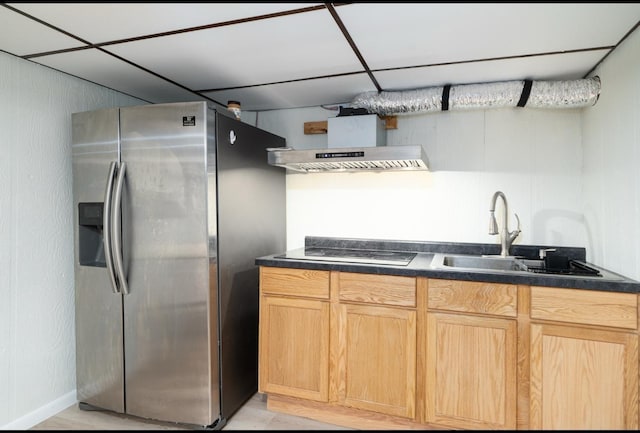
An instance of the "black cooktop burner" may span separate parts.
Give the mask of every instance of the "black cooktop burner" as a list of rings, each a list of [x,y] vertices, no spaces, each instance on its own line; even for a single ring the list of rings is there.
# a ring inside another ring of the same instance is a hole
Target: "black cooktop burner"
[[[348,249],[315,247],[306,247],[303,252],[292,252],[274,257],[279,258],[305,260],[316,260],[357,263],[374,264],[408,265],[417,253],[376,250]]]

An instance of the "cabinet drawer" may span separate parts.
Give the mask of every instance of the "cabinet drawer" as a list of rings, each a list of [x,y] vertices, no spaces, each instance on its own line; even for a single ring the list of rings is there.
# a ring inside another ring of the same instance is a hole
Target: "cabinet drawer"
[[[363,274],[358,273],[336,272],[336,277],[339,290],[339,297],[340,301],[347,301],[408,307],[416,307],[416,278],[399,276]]]
[[[638,302],[636,294],[599,291],[531,286],[531,318],[581,324],[615,327],[630,329],[637,329],[637,315]]]
[[[513,317],[517,317],[517,285],[451,280],[428,279],[428,308],[450,311],[486,314]]]
[[[301,269],[266,267],[260,267],[260,286],[262,293],[323,299],[329,299],[329,271]]]

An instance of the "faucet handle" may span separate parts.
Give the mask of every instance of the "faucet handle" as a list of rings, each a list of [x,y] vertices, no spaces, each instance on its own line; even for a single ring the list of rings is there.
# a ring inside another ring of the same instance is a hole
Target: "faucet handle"
[[[511,245],[514,240],[518,237],[521,232],[520,225],[520,221],[518,215],[514,213],[515,216],[517,220],[517,229],[511,232],[508,232],[504,235],[508,238],[506,240],[509,246]]]
[[[521,229],[520,220],[517,214],[515,213],[513,214],[515,215],[517,222],[517,229],[513,231],[508,233],[509,236],[512,242],[516,237],[521,233]]]

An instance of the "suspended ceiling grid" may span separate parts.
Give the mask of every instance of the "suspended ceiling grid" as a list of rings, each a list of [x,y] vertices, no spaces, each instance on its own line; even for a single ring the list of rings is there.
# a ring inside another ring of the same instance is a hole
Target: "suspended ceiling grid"
[[[638,27],[640,20],[640,3],[263,3],[2,3],[0,9],[0,49],[4,52],[154,103],[205,100],[224,105],[230,100],[240,101],[243,110],[256,111],[347,104],[361,92],[417,89],[437,86],[517,80],[571,80],[585,77]]]

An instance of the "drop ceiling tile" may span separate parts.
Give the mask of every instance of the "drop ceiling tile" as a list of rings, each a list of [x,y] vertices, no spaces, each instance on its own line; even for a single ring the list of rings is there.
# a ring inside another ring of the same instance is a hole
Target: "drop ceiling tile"
[[[153,103],[190,101],[203,100],[203,98],[120,60],[102,52],[96,49],[91,49],[39,57],[35,60],[39,63],[72,75]]]
[[[28,18],[19,13],[0,6],[0,49],[14,55],[20,56],[32,53],[50,51],[60,49],[65,49],[84,45],[75,39]]]
[[[208,96],[220,102],[225,103],[229,100],[240,101],[242,110],[253,111],[292,108],[299,108],[324,105],[348,104],[357,94],[376,90],[368,75],[364,73],[351,75],[293,82],[245,88],[204,93]]]
[[[133,62],[193,89],[206,90],[246,85],[262,84],[335,74],[363,71],[361,65],[327,10],[305,13],[186,33],[107,46],[103,47]]]
[[[359,3],[333,5],[384,90],[416,89],[447,84],[459,84],[524,79],[573,79],[582,77],[605,55],[605,50],[527,57],[531,54],[610,46],[616,44],[640,19],[640,3],[531,3],[527,4],[439,3]],[[163,37],[104,46],[131,62],[169,79],[175,84],[95,49],[31,58],[31,60],[152,102],[171,102],[203,99],[179,85],[196,90],[212,90],[209,94],[215,101],[240,100],[244,110],[263,110],[349,103],[358,93],[375,89],[328,10],[320,10],[241,23]],[[7,8],[0,5],[0,49],[20,56],[82,46],[79,41],[11,10],[14,7],[93,43],[99,43],[303,8],[322,6],[324,3],[9,3]],[[307,80],[311,78],[354,72],[360,74]],[[510,56],[522,56],[516,59],[486,60]],[[421,67],[396,70],[379,70],[410,66]]]
[[[322,5],[322,3],[266,3],[62,3],[8,3],[12,6],[86,40],[93,43],[98,43],[164,32],[251,17],[313,6]]]
[[[640,3],[617,4],[607,3],[573,3],[565,4],[543,3],[527,4],[444,3],[402,4],[355,4],[344,5],[336,10],[371,69],[425,65],[455,61],[472,60],[609,46],[615,45],[640,19]]]
[[[384,90],[404,90],[453,84],[486,83],[500,81],[506,81],[526,79],[543,80],[572,80],[581,78],[604,57],[608,50],[596,50],[598,51],[581,52],[522,58],[460,64],[445,65],[373,72],[374,76]]]

